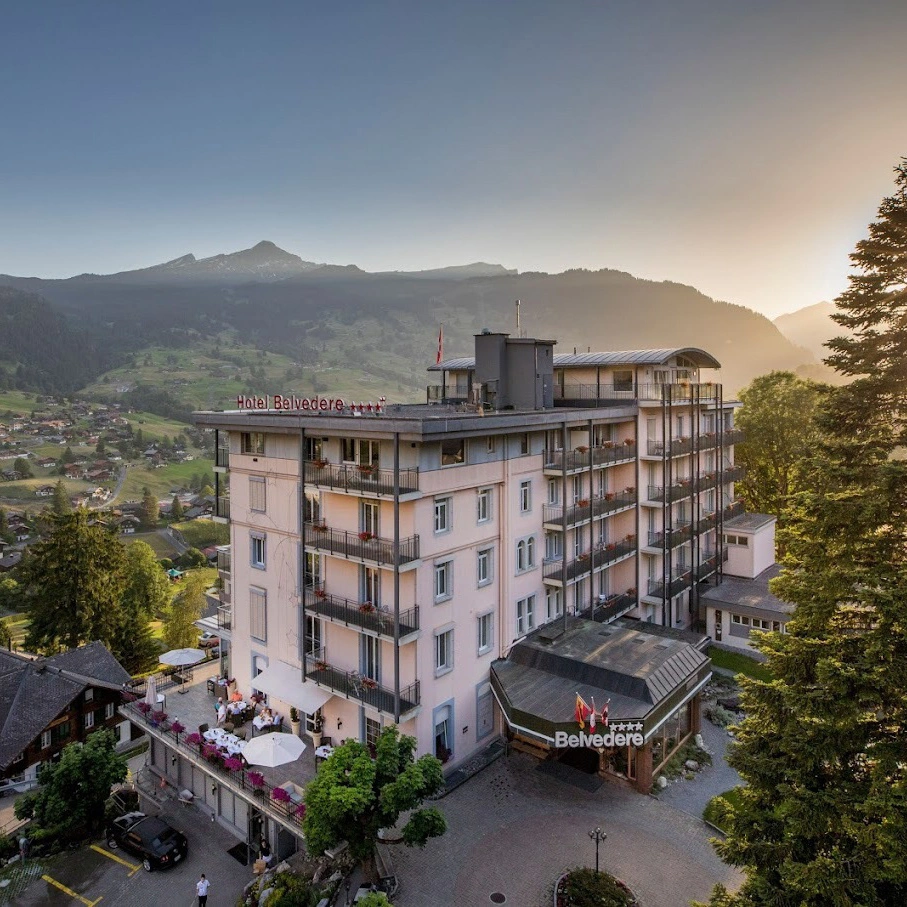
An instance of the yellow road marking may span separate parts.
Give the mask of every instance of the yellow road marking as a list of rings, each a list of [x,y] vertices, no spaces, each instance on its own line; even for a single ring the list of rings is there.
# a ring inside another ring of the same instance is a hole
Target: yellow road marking
[[[87,907],[93,907],[101,901],[103,897],[99,897],[96,901],[91,901],[75,892],[45,873],[41,878],[73,898],[79,901]]]
[[[140,865],[134,864],[103,848],[97,845],[91,845],[91,849],[98,853],[103,855],[130,869],[130,876],[134,875],[140,867]]]

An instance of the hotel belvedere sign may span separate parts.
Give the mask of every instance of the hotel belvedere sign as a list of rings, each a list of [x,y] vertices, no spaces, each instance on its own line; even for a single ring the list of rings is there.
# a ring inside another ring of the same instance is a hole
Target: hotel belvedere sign
[[[591,728],[589,733],[581,731],[577,734],[569,734],[564,731],[555,731],[554,742],[555,748],[606,747],[634,746],[639,747],[645,744],[644,736],[641,732],[643,727],[642,723],[627,722],[614,725],[608,727],[606,733],[594,732]]]
[[[384,396],[379,397],[377,403],[347,403],[341,398],[323,397],[319,395],[308,397],[301,397],[294,395],[272,394],[274,395],[250,396],[238,395],[237,400],[237,410],[261,410],[339,413],[347,410],[354,414],[372,413],[378,414],[383,413],[386,399]]]

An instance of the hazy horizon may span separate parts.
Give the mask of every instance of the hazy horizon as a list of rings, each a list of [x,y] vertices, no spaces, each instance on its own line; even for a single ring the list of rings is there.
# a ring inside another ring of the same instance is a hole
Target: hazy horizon
[[[254,9],[236,2],[78,7],[60,2],[7,9],[4,75],[6,141],[0,151],[0,273],[57,278],[146,267],[192,252],[199,258],[244,249],[265,238],[309,261],[356,265],[368,271],[420,270],[486,260],[526,272],[608,268],[693,286],[712,297],[773,316],[833,298],[845,287],[849,254],[893,185],[892,170],[907,149],[907,102],[901,90],[901,38],[907,31],[907,5],[895,0],[748,4],[706,1],[603,6],[527,2],[517,5],[340,4],[328,9],[283,1]]]

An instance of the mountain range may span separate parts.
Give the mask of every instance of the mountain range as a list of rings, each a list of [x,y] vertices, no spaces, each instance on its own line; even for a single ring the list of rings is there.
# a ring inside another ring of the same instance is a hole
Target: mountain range
[[[40,296],[52,317],[62,316],[83,349],[87,343],[99,352],[86,363],[99,374],[146,348],[183,349],[219,338],[283,356],[299,367],[293,390],[310,391],[315,383],[343,373],[357,386],[374,388],[376,378],[396,393],[397,399],[420,399],[426,379],[424,368],[434,361],[439,324],[444,323],[445,355],[471,355],[472,335],[484,329],[513,330],[515,300],[520,299],[525,333],[558,340],[558,352],[688,346],[707,348],[723,363],[720,379],[731,394],[759,374],[775,369],[816,368],[814,355],[786,337],[770,320],[744,307],[714,300],[687,285],[643,280],[617,270],[569,270],[559,274],[518,271],[483,262],[424,271],[369,273],[355,266],[309,262],[266,241],[246,250],[199,259],[191,254],[142,269],[106,275],[84,274],[61,280],[0,275],[0,284]],[[45,374],[44,384],[70,391],[85,383],[85,369],[53,367],[40,355],[30,364]],[[7,384],[21,362],[0,340],[0,370],[5,367]]]
[[[817,359],[822,360],[829,354],[829,350],[825,347],[825,343],[834,337],[850,334],[849,330],[834,322],[831,316],[836,306],[830,302],[821,302],[778,317],[774,321],[775,326],[792,342],[810,351]]]

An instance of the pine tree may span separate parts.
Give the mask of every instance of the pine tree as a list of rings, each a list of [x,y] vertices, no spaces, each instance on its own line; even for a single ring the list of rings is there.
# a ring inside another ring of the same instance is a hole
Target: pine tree
[[[199,633],[194,624],[200,618],[205,606],[205,596],[206,586],[204,575],[200,573],[193,573],[186,576],[183,588],[173,599],[165,612],[163,639],[168,649],[192,647],[197,643]]]
[[[158,562],[152,548],[144,542],[135,541],[126,548],[127,571],[127,581],[121,602],[122,610],[122,619],[116,633],[113,650],[127,671],[133,674],[141,673],[153,667],[160,652],[159,644],[154,638],[150,624],[152,619],[163,614],[169,604],[171,588],[163,569]]]
[[[89,514],[83,508],[64,516],[50,516],[52,529],[47,538],[29,546],[29,558],[23,558],[19,568],[21,584],[25,587],[30,623],[25,647],[32,651],[53,653],[61,648],[72,648],[97,639],[115,651],[114,640],[122,619],[121,599],[126,586],[126,558],[124,548],[115,535],[99,523],[89,524]]]
[[[142,512],[142,521],[148,529],[158,526],[160,507],[157,499],[146,485],[143,489]]]
[[[905,440],[907,408],[907,295],[903,278],[907,255],[907,167],[897,170],[897,193],[882,203],[878,220],[852,257],[857,272],[838,301],[837,321],[855,331],[854,337],[834,340],[829,362],[845,374],[859,376],[849,385],[831,392],[818,411],[822,438],[813,464],[819,478],[815,489],[801,492],[785,535],[789,544],[784,573],[773,583],[774,592],[797,607],[786,634],[763,634],[760,644],[774,678],[771,682],[743,681],[746,714],[729,760],[748,783],[719,852],[726,861],[744,868],[747,878],[739,893],[716,892],[712,907],[765,907],[769,905],[883,907],[907,903],[907,599],[907,463],[889,455]]]
[[[174,522],[179,521],[183,518],[183,508],[178,496],[174,494],[171,505],[171,517]]]
[[[58,516],[62,516],[72,511],[72,505],[65,485],[61,479],[55,484],[52,502],[52,512]]]

